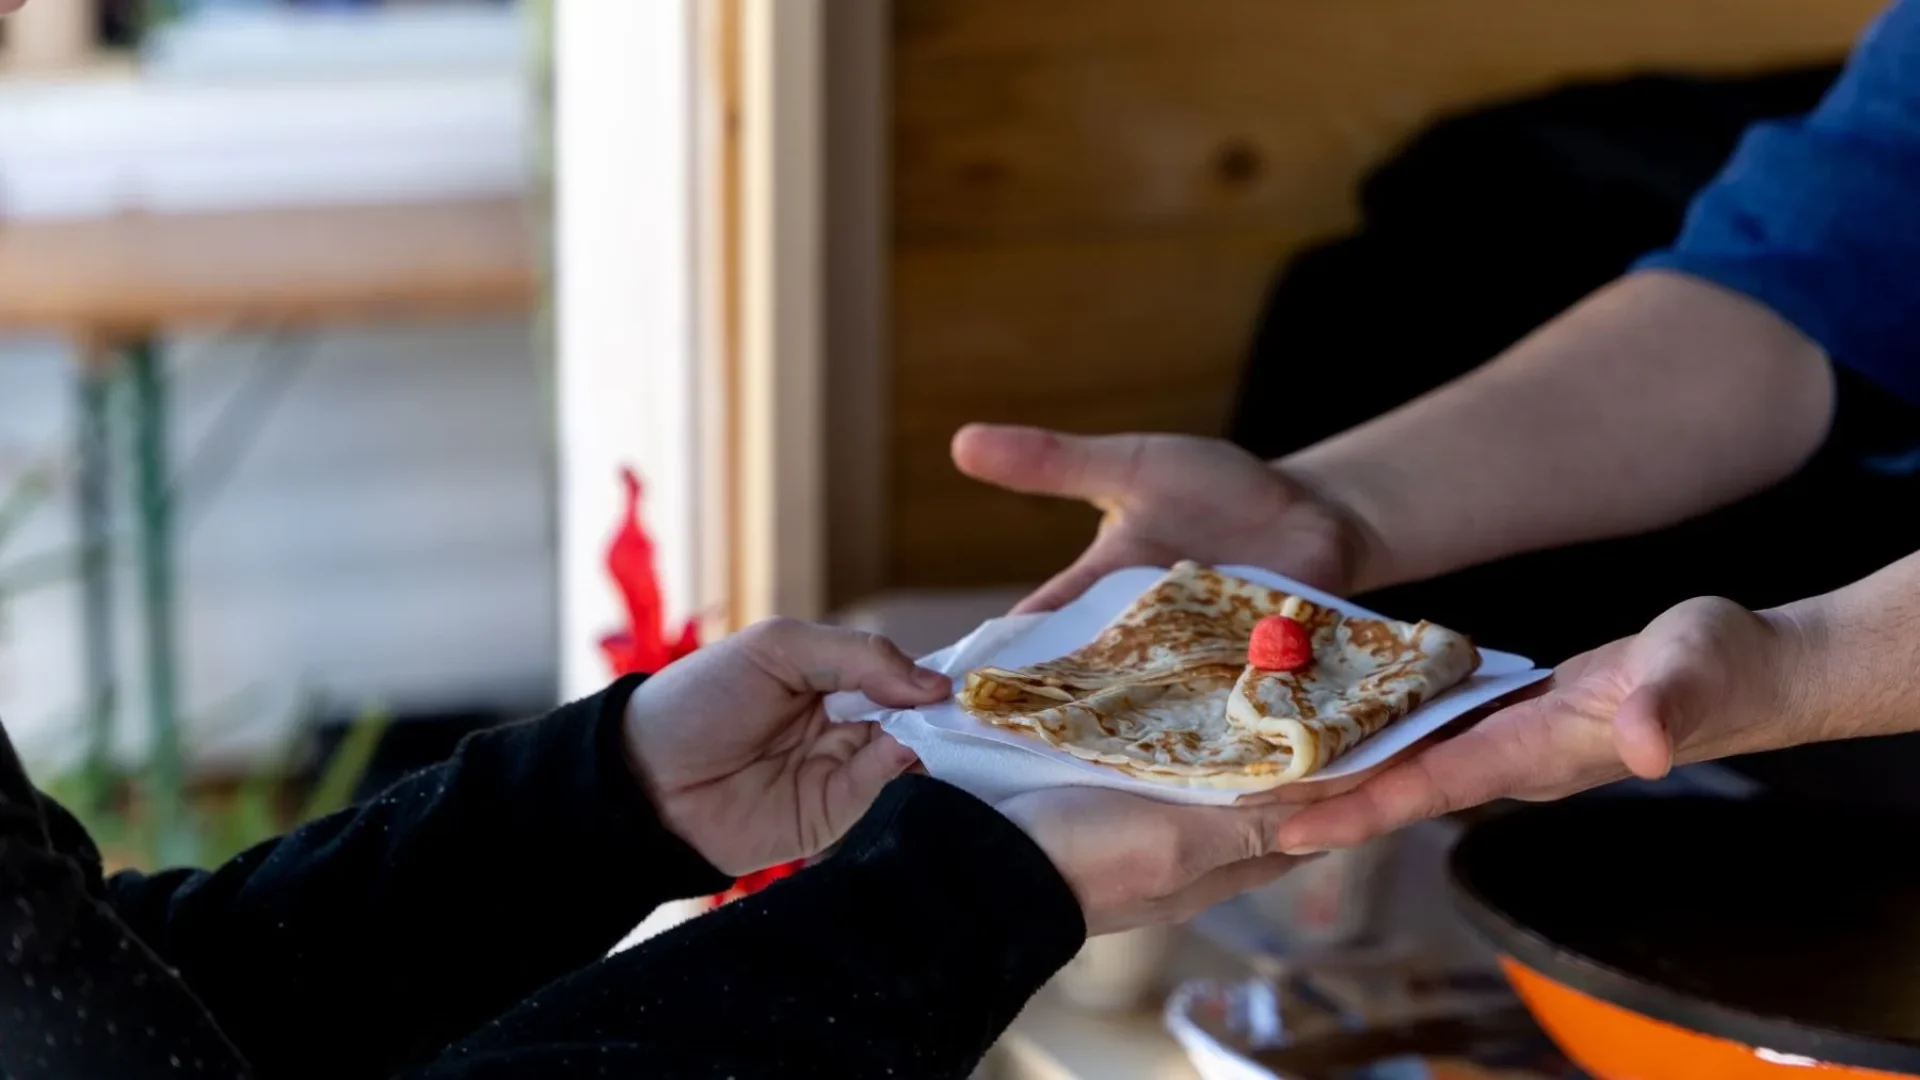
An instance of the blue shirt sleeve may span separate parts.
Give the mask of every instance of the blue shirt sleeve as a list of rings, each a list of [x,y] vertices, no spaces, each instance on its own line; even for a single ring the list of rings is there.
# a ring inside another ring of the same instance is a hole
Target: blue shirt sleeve
[[[1898,0],[1862,37],[1846,70],[1817,109],[1805,118],[1759,124],[1750,130],[1721,174],[1695,199],[1675,246],[1641,260],[1636,268],[1672,270],[1712,281],[1763,302],[1823,347],[1832,360],[1920,406],[1920,0]]]

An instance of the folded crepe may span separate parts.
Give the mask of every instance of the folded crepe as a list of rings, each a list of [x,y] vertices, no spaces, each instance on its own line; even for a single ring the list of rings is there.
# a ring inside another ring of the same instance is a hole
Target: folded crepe
[[[1091,643],[1063,657],[1012,670],[988,666],[969,673],[957,698],[964,709],[985,722],[1020,730],[1079,758],[1166,785],[1264,789],[1309,776],[1396,719],[1466,678],[1478,664],[1478,653],[1464,636],[1431,624],[1351,617],[1292,595],[1183,561],[1118,616]],[[1248,666],[1247,651],[1255,624],[1270,615],[1285,615],[1306,624],[1313,647],[1313,661],[1296,672],[1267,671]]]

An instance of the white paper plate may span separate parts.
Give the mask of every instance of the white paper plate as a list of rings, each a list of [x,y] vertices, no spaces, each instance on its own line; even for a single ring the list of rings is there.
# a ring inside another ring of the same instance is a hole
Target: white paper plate
[[[1021,733],[980,722],[951,700],[919,709],[887,710],[858,695],[841,693],[828,699],[829,714],[840,720],[874,720],[919,754],[929,772],[993,802],[1024,790],[1073,785],[1117,788],[1172,801],[1224,805],[1249,792],[1161,785],[1082,760]],[[1105,626],[1166,574],[1162,568],[1138,567],[1110,573],[1072,603],[1051,614],[991,619],[959,642],[922,659],[922,664],[961,680],[967,672],[985,666],[1014,668],[1062,656],[1092,641]],[[1324,783],[1374,768],[1467,712],[1543,679],[1550,673],[1520,655],[1482,649],[1480,668],[1467,680],[1385,728],[1299,785]],[[1219,569],[1230,575],[1288,592],[1351,615],[1379,618],[1383,616],[1270,571],[1230,565]]]

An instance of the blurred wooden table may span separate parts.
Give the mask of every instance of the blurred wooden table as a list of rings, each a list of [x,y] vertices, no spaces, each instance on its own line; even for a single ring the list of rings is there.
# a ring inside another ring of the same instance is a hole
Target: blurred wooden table
[[[127,343],[180,328],[310,328],[400,319],[530,311],[539,285],[533,238],[520,202],[476,202],[281,210],[195,215],[137,215],[67,222],[0,223],[0,329],[36,328],[61,331],[90,347],[124,348]]]
[[[124,374],[131,386],[146,671],[159,805],[175,813],[182,766],[178,734],[171,469],[168,453],[168,395],[158,341],[173,330],[305,332],[346,325],[532,312],[538,301],[541,262],[525,205],[514,199],[392,205],[288,209],[185,215],[133,215],[73,221],[0,223],[0,330],[53,331],[72,339],[80,359],[79,498],[89,723],[109,726],[115,709],[111,579],[111,383]],[[96,779],[107,763],[93,761]],[[179,822],[161,824],[176,836]]]

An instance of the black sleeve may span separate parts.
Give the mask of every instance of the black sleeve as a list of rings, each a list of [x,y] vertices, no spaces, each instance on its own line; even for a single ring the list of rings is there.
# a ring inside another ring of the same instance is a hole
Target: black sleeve
[[[964,1080],[1035,991],[1076,952],[1086,932],[1078,904],[1045,855],[998,812],[955,788],[921,776],[895,781],[830,860],[557,982],[452,1049],[408,1080],[459,1080],[535,1076],[556,1080],[609,1076],[696,1078],[890,1077]]]
[[[0,960],[0,1075],[11,1080],[66,1080],[71,1077],[111,1076],[128,1080],[190,1076],[242,1080],[250,1075],[241,1056],[174,973],[133,936],[98,895],[98,862],[75,858],[59,847],[60,830],[49,821],[51,807],[32,789],[4,732],[0,729]],[[60,825],[71,819],[52,814]]]
[[[105,883],[104,895],[121,920],[179,974],[264,1078],[382,1076],[420,1062],[557,977],[601,958],[661,901],[721,890],[729,881],[660,824],[620,748],[620,720],[636,680],[623,680],[604,693],[562,708],[545,719],[471,736],[448,761],[405,779],[368,804],[341,812],[250,850],[216,870],[117,875]]]

